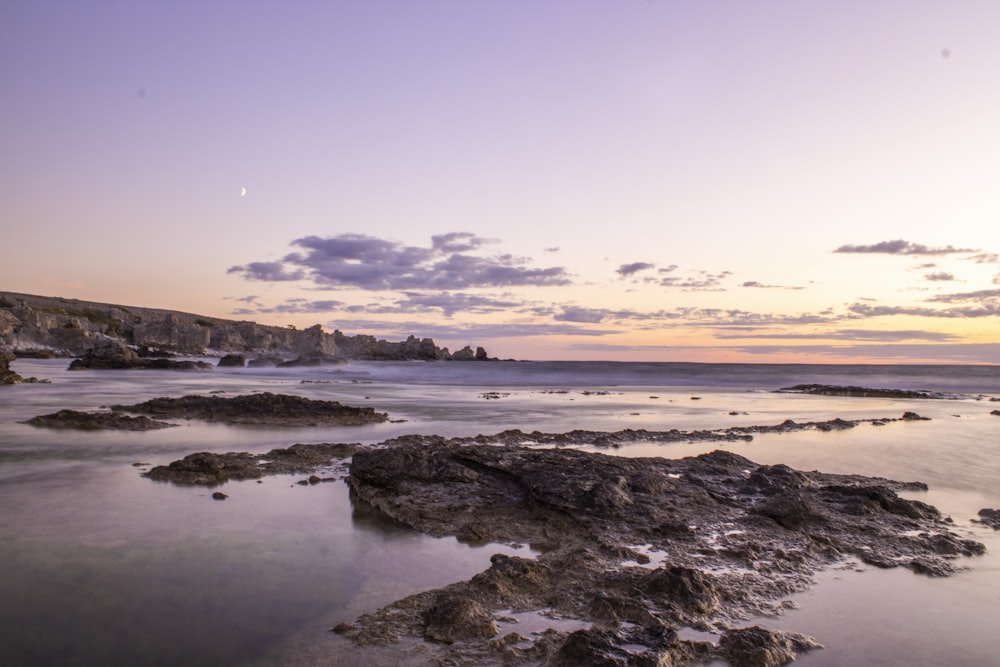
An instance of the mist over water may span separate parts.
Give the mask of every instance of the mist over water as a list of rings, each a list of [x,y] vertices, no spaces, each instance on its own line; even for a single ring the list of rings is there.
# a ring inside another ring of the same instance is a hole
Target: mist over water
[[[901,422],[828,433],[772,434],[723,447],[761,463],[925,481],[932,491],[916,496],[954,517],[956,532],[987,543],[989,554],[966,562],[972,570],[941,581],[902,571],[841,569],[822,574],[817,588],[795,597],[799,608],[763,624],[813,635],[828,647],[798,659],[804,665],[993,665],[1000,643],[987,627],[1000,600],[999,540],[993,532],[969,521],[981,507],[1000,507],[1000,447],[995,436],[1000,418],[989,413],[1000,406],[1000,368],[985,366],[855,366],[545,362],[356,363],[312,369],[217,369],[209,373],[126,371],[66,371],[66,360],[17,360],[12,367],[21,375],[52,379],[52,384],[0,386],[0,665],[294,665],[287,642],[330,641],[329,628],[406,595],[467,578],[488,567],[491,553],[530,553],[499,545],[473,546],[424,536],[352,507],[342,481],[303,487],[287,476],[223,485],[228,500],[212,501],[211,489],[155,483],[140,477],[140,471],[200,451],[264,451],[301,442],[377,442],[409,432],[467,436],[517,428],[527,431],[718,428],[797,421],[897,417],[910,410],[931,418],[929,422]],[[181,420],[176,428],[138,433],[57,431],[22,425],[22,420],[66,408],[88,411],[157,397],[214,392],[232,396],[255,391],[287,393],[369,407],[389,413],[392,422],[355,427],[289,428],[233,427]],[[799,382],[940,391],[958,396],[948,400],[853,399],[771,393]],[[626,456],[689,456],[720,447],[720,443],[638,445],[603,452]]]

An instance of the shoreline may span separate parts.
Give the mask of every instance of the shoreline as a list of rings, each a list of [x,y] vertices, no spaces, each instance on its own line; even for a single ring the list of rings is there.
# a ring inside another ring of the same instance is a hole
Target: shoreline
[[[549,434],[556,448],[518,445],[526,434],[506,432],[495,435],[445,439],[438,436],[409,436],[354,450],[347,479],[353,504],[435,537],[452,536],[462,541],[515,547],[527,543],[540,553],[534,557],[494,556],[491,567],[469,580],[417,594],[337,624],[333,631],[350,641],[339,647],[345,657],[359,647],[378,646],[377,653],[400,664],[405,655],[443,663],[528,665],[649,664],[669,658],[672,664],[699,664],[721,657],[735,667],[782,664],[820,646],[813,638],[780,630],[740,626],[740,620],[779,615],[785,597],[808,589],[816,574],[850,558],[882,568],[904,567],[928,576],[945,577],[957,571],[954,562],[984,553],[982,544],[953,535],[949,523],[931,505],[898,496],[901,491],[926,490],[926,485],[858,476],[796,471],[784,465],[760,466],[743,457],[721,451],[680,459],[625,459],[572,449],[595,434]],[[521,633],[516,619],[527,615],[549,630]],[[920,420],[916,415],[900,420],[862,420],[870,424]],[[813,423],[792,430],[832,431]],[[859,424],[838,418],[830,421],[851,429]],[[692,631],[715,640],[681,638]],[[756,427],[768,433],[790,432],[779,428]],[[658,515],[665,503],[672,514]],[[645,604],[632,599],[638,589]],[[689,433],[689,440],[708,433]]]

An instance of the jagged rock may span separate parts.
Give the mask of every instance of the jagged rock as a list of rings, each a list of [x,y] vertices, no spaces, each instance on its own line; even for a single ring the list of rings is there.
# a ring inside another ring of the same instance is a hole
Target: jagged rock
[[[134,347],[145,346],[188,355],[204,355],[208,349],[262,357],[296,358],[317,355],[333,358],[368,360],[443,360],[451,357],[446,348],[438,348],[432,339],[411,336],[400,342],[390,342],[365,335],[347,336],[339,331],[325,333],[319,324],[300,331],[292,327],[268,326],[246,321],[232,321],[158,309],[131,307],[61,298],[0,292],[0,314],[0,345],[16,350],[44,348],[54,350],[62,356],[82,356],[103,339],[111,338]]]
[[[276,365],[281,368],[290,367],[316,367],[346,363],[345,359],[339,357],[316,352],[303,355],[295,359],[278,363]]]
[[[754,628],[727,631],[714,649],[679,641],[654,647],[630,634],[637,628],[699,626],[777,612],[779,599],[807,586],[814,571],[849,554],[879,567],[906,567],[918,573],[944,577],[955,570],[954,559],[983,553],[983,545],[956,537],[934,507],[899,497],[895,490],[915,488],[912,483],[792,470],[786,466],[761,466],[724,450],[682,460],[622,458],[578,451],[491,444],[454,444],[441,438],[410,437],[355,452],[348,479],[356,506],[367,506],[428,534],[473,540],[532,544],[543,552],[534,560],[496,554],[488,571],[437,592],[406,599],[340,628],[345,635],[360,643],[407,636],[439,599],[463,600],[479,631],[505,610],[546,612],[591,626],[559,640],[554,629],[522,650],[524,642],[486,641],[470,631],[439,657],[444,662],[490,651],[506,664],[585,665],[681,665],[706,660],[706,650],[736,666],[765,667],[782,664],[819,645],[806,636]],[[623,561],[640,562],[633,545],[646,545],[645,567],[623,566]]]
[[[138,352],[119,340],[108,338],[101,340],[82,357],[73,360],[69,366],[69,370],[132,370],[136,369],[155,370],[211,370],[212,366],[206,362],[185,360],[181,361],[161,357],[151,358],[141,356]]]
[[[451,354],[451,360],[458,361],[471,361],[476,359],[475,354],[470,346],[466,346],[461,349]]]
[[[724,632],[720,638],[720,652],[732,667],[778,667],[796,659],[797,654],[823,647],[812,638],[801,634],[768,630],[757,626],[735,629]]]
[[[9,365],[11,361],[16,359],[15,355],[5,350],[0,349],[0,384],[17,384],[24,383],[25,379],[17,373],[11,370]]]
[[[234,367],[241,368],[246,365],[246,359],[244,355],[238,354],[227,354],[220,358],[217,364],[218,367]]]
[[[474,599],[446,591],[437,596],[426,614],[424,637],[430,640],[447,643],[476,638],[489,638],[495,636],[499,630],[491,612]]]

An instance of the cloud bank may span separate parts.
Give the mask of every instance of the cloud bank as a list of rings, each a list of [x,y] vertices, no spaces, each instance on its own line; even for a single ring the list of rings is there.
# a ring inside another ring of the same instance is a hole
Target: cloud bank
[[[397,242],[360,234],[344,234],[332,237],[307,236],[293,241],[291,245],[300,249],[277,262],[253,262],[228,268],[228,273],[237,274],[248,280],[274,282],[307,280],[326,288],[357,288],[367,290],[453,290],[480,287],[555,286],[570,284],[570,279],[564,267],[531,268],[528,259],[506,254],[484,256],[476,253],[484,246],[497,242],[464,231],[432,236],[430,247],[407,246]]]
[[[974,253],[980,251],[973,249],[964,249],[956,248],[950,245],[936,248],[903,240],[899,239],[867,245],[843,245],[834,250],[835,253],[883,254],[900,255],[940,255],[962,253]]]

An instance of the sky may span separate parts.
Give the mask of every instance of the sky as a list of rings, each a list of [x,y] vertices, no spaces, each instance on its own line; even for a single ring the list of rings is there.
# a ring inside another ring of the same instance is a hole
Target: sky
[[[186,311],[203,315],[387,338],[428,337],[452,349],[481,345],[500,358],[719,362],[1000,363],[1000,4],[991,0],[902,0],[819,2],[795,0],[630,0],[114,1],[4,0],[0,10],[0,290]]]

